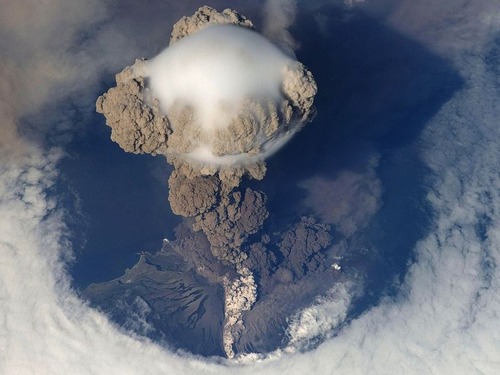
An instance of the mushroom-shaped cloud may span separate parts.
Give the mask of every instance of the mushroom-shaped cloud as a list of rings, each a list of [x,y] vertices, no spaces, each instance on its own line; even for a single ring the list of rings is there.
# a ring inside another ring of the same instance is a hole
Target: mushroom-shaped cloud
[[[235,186],[245,172],[255,178],[262,178],[265,171],[263,161],[287,142],[314,115],[313,100],[317,87],[310,72],[293,57],[286,54],[261,35],[251,29],[251,22],[240,17],[222,18],[224,24],[203,23],[196,17],[196,27],[180,27],[190,23],[184,19],[175,27],[170,46],[150,61],[140,60],[117,75],[117,87],[100,97],[97,103],[97,110],[106,116],[108,125],[112,127],[112,139],[128,152],[164,154],[172,164],[183,168],[185,175],[212,175],[219,172],[221,180]]]

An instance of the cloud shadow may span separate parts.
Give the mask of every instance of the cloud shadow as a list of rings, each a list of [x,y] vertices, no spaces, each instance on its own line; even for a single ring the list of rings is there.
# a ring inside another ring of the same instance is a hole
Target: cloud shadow
[[[319,89],[316,99],[317,117],[280,152],[269,160],[267,178],[259,184],[269,197],[269,208],[273,215],[270,226],[277,227],[287,225],[298,212],[297,208],[307,195],[307,191],[298,186],[300,182],[318,176],[333,180],[343,171],[361,172],[372,155],[379,155],[379,163],[376,171],[383,188],[381,207],[364,230],[347,239],[335,232],[338,242],[346,239],[347,247],[342,254],[346,271],[363,278],[365,293],[355,304],[350,317],[358,315],[378,302],[382,295],[394,292],[391,287],[404,276],[416,242],[423,236],[429,226],[431,215],[425,202],[427,169],[418,156],[418,137],[431,119],[463,84],[462,78],[447,61],[431,52],[424,46],[354,9],[342,9],[329,4],[304,11],[291,33],[300,39],[301,47],[297,56],[313,73]]]

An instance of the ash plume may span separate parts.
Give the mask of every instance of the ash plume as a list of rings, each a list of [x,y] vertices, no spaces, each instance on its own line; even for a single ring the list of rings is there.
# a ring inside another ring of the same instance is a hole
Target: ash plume
[[[238,276],[222,280],[226,295],[225,309],[224,348],[229,357],[233,356],[232,342],[244,326],[241,320],[242,311],[250,309],[256,299],[256,287],[252,272],[242,264],[248,256],[242,248],[249,238],[260,230],[268,216],[265,193],[251,189],[239,190],[239,184],[244,176],[259,180],[266,174],[265,159],[278,150],[315,115],[313,103],[317,88],[311,73],[288,52],[284,51],[253,30],[252,22],[229,8],[220,13],[206,6],[199,9],[193,16],[181,18],[173,27],[169,47],[151,60],[139,59],[116,76],[117,85],[97,99],[96,110],[105,116],[107,125],[111,127],[111,139],[127,152],[163,155],[175,168],[169,179],[169,199],[173,212],[188,219],[194,230],[203,232],[209,242],[213,256],[224,264],[233,266]]]
[[[264,159],[284,145],[314,114],[313,99],[317,89],[311,73],[301,64],[254,31],[250,21],[230,10],[219,13],[208,7],[203,7],[190,18],[183,17],[174,27],[169,47],[150,61],[140,60],[117,75],[117,85],[97,100],[97,111],[104,114],[112,131],[112,139],[128,152],[140,153],[163,154],[177,167],[183,167],[184,173],[191,175],[219,175],[222,181],[228,180],[234,186],[237,179],[227,177],[247,175],[261,179],[264,174],[262,166]]]

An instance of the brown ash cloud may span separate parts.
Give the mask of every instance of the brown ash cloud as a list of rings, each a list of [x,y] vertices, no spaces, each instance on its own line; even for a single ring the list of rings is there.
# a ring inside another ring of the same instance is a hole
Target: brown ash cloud
[[[185,218],[189,231],[202,232],[213,257],[221,263],[215,267],[211,259],[209,268],[199,264],[195,268],[211,280],[223,284],[225,293],[223,340],[225,353],[230,357],[235,354],[233,350],[245,329],[241,314],[251,309],[257,298],[257,286],[253,272],[265,274],[265,264],[266,244],[255,240],[269,215],[264,192],[248,188],[239,188],[243,177],[259,180],[266,175],[266,158],[276,152],[316,115],[313,103],[317,88],[311,72],[293,56],[293,52],[282,50],[255,31],[251,21],[231,9],[219,12],[205,5],[190,17],[183,17],[173,27],[169,47],[151,60],[140,59],[116,75],[116,86],[98,98],[95,109],[105,116],[107,125],[111,128],[111,138],[126,152],[164,156],[175,168],[169,179],[169,200],[173,212]],[[330,244],[326,229],[306,220],[301,222],[282,238],[280,245],[281,258],[290,258],[290,264],[284,262],[275,274],[277,279],[290,272],[293,278],[300,278],[308,269],[319,270],[321,261],[318,252]],[[183,231],[177,232],[177,244],[190,239],[185,246],[187,259],[198,259],[195,254],[198,245],[192,242],[194,237]],[[291,263],[302,264],[294,268]],[[262,264],[257,266],[259,256]]]

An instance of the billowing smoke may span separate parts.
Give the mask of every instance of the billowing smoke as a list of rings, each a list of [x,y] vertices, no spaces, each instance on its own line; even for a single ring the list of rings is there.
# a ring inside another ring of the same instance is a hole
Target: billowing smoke
[[[227,180],[226,174],[247,173],[256,178],[263,178],[262,161],[277,150],[310,119],[313,113],[313,99],[316,92],[316,86],[311,74],[299,63],[251,29],[252,23],[233,12],[217,13],[211,8],[203,7],[192,18],[183,18],[174,28],[170,46],[151,61],[139,60],[117,76],[117,86],[98,100],[96,109],[105,115],[113,131],[112,138],[126,151],[166,155],[174,165],[187,164],[193,175],[214,175],[217,171],[223,180]],[[233,25],[212,25],[219,23],[230,23]]]
[[[169,47],[151,60],[138,60],[116,76],[117,85],[97,100],[97,111],[105,115],[107,123],[112,129],[111,138],[127,152],[164,155],[175,168],[169,179],[169,199],[173,212],[184,217],[193,218],[192,228],[204,232],[210,244],[213,256],[224,264],[234,266],[238,276],[222,280],[226,294],[224,344],[225,353],[231,357],[235,331],[241,331],[241,312],[250,309],[256,299],[256,285],[251,270],[243,264],[248,255],[241,249],[246,241],[260,230],[268,216],[265,193],[248,188],[241,192],[238,187],[243,176],[261,180],[266,173],[265,159],[278,150],[314,116],[313,102],[317,87],[311,73],[288,52],[284,51],[253,30],[252,22],[229,8],[220,13],[207,6],[200,8],[192,17],[184,17],[174,25]]]

